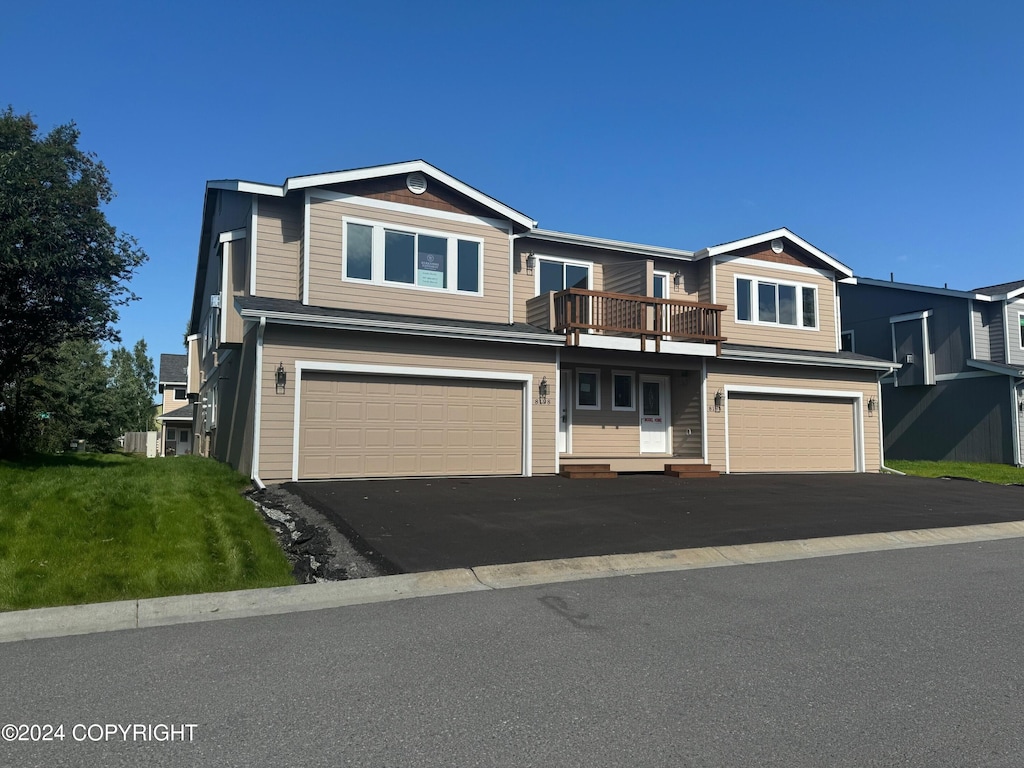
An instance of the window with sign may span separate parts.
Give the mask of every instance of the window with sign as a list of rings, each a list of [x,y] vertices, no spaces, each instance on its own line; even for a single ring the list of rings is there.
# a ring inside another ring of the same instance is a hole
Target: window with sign
[[[482,240],[436,232],[392,227],[377,223],[346,219],[344,223],[343,250],[343,276],[345,280],[478,295],[482,294]]]

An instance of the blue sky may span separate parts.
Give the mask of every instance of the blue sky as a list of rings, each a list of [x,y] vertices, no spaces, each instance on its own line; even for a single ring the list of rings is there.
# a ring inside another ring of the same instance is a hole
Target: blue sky
[[[279,183],[290,176],[422,158],[533,218],[544,228],[693,250],[786,226],[863,275],[965,289],[1024,277],[1024,5],[1007,2],[712,2],[674,3],[300,2],[37,2],[6,8],[0,30],[0,102],[33,114],[44,131],[73,119],[81,131],[80,147],[95,152],[107,166],[118,196],[107,212],[116,227],[136,237],[151,258],[131,285],[142,300],[122,311],[120,330],[127,345],[144,336],[152,353],[179,352],[190,309],[205,180],[225,177]]]

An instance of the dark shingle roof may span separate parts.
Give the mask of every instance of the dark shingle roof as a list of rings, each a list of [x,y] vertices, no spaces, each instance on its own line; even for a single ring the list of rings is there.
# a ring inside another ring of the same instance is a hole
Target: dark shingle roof
[[[1024,280],[1010,282],[972,289],[977,293],[990,294],[1001,294],[1010,292],[1024,287]]]
[[[172,383],[186,383],[187,379],[187,355],[183,354],[160,354],[159,378],[158,381],[163,384]]]
[[[162,419],[191,419],[193,416],[193,404],[188,404],[163,414],[158,418]]]
[[[884,359],[848,351],[840,351],[836,352],[788,348],[782,348],[740,344],[724,342],[722,346],[724,356],[728,357],[729,351],[741,355],[745,353],[753,354],[757,353],[779,355],[794,359],[805,358],[809,360],[831,360],[840,366],[844,363],[855,364],[860,363],[892,365],[892,362]]]

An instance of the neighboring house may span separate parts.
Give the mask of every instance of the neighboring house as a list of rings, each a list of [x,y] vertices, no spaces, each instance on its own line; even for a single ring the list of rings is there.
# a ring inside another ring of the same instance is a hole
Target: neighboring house
[[[852,270],[785,228],[694,252],[540,230],[531,218],[420,160],[398,164],[290,178],[280,185],[225,180],[207,183],[189,340],[189,390],[200,402],[194,427],[210,454],[263,482],[328,478],[553,474],[566,465],[609,465],[612,470],[662,471],[666,464],[704,465],[726,472],[877,471],[882,461],[878,420],[879,378],[893,363],[840,351],[836,282]]]
[[[158,388],[161,398],[157,418],[159,436],[158,455],[164,456],[192,454],[193,414],[194,408],[187,395],[188,378],[187,373],[188,355],[174,354],[160,354]]]
[[[992,462],[1021,465],[1024,426],[1024,280],[965,291],[906,284],[858,277],[840,284],[844,348],[900,362],[903,367],[893,376],[883,378],[883,429],[887,458]]]

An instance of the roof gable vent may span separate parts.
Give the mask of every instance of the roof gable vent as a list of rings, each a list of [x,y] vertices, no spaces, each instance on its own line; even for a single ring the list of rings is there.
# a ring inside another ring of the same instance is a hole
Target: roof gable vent
[[[427,187],[427,181],[425,175],[419,172],[409,173],[407,177],[407,188],[414,194],[419,195],[426,191]]]

